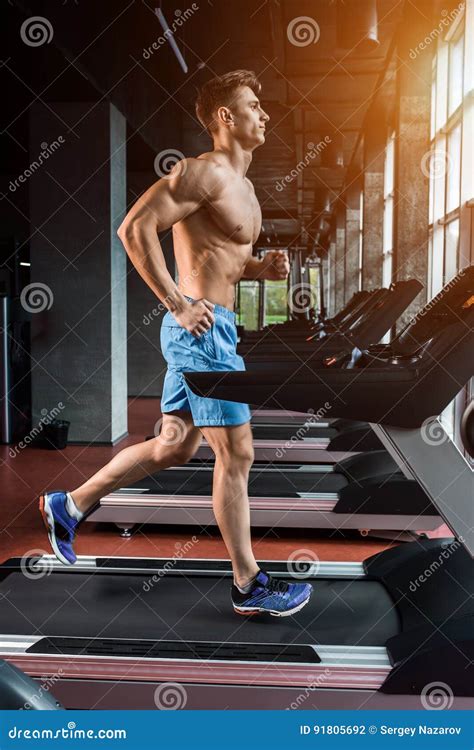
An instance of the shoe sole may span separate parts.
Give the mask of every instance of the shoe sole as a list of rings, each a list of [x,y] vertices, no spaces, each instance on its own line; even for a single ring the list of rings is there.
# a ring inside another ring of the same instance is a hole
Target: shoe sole
[[[70,566],[74,564],[65,558],[57,545],[54,530],[55,525],[53,516],[44,495],[40,495],[39,508],[42,518],[48,534],[48,538],[52,549],[54,553],[61,563]]]
[[[307,599],[292,609],[282,612],[274,610],[270,610],[263,608],[236,608],[234,605],[234,610],[237,614],[247,616],[257,615],[266,613],[277,617],[284,617],[292,615],[296,613],[302,609],[309,601],[311,594]]]

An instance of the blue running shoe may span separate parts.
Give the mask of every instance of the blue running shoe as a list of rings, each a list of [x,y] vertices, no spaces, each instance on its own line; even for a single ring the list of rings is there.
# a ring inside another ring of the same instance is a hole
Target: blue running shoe
[[[72,518],[67,511],[66,507],[67,493],[63,491],[52,491],[40,496],[39,507],[47,530],[50,543],[54,553],[61,562],[66,565],[71,565],[75,563],[77,558],[72,547],[74,541],[76,529],[79,523],[76,519]]]
[[[233,584],[231,595],[235,612],[242,615],[251,615],[265,613],[280,617],[292,615],[302,609],[309,601],[313,588],[310,583],[288,583],[271,577],[261,568],[256,577],[255,583],[250,592],[243,594]]]

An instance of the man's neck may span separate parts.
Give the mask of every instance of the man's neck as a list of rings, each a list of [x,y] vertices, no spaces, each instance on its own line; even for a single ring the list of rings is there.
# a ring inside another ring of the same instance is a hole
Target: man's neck
[[[215,139],[214,144],[213,153],[222,154],[225,158],[229,165],[235,172],[244,178],[252,161],[252,151],[246,150],[238,143],[234,141],[230,143],[223,143],[222,141]]]

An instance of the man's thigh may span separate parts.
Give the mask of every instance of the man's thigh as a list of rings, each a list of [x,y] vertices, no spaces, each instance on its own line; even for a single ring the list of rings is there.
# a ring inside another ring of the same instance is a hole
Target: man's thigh
[[[193,420],[191,412],[184,410],[179,410],[172,412],[163,414],[160,423],[160,432],[156,439],[161,444],[167,446],[180,446],[185,452],[193,454],[197,451],[202,440],[202,436],[199,428],[195,426]]]
[[[202,426],[199,428],[211,448],[216,456],[221,456],[227,454],[235,456],[245,456],[253,460],[253,437],[249,421],[241,425],[213,426]]]

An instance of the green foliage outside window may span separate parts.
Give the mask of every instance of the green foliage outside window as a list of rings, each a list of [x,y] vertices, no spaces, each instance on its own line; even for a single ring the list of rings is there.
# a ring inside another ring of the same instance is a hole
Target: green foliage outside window
[[[250,280],[243,280],[239,282],[238,288],[237,301],[239,306],[237,310],[237,324],[244,326],[246,330],[258,330],[259,286],[258,281]]]
[[[269,281],[265,282],[265,316],[264,325],[285,322],[288,318],[287,302],[288,290],[287,279],[280,281]]]

